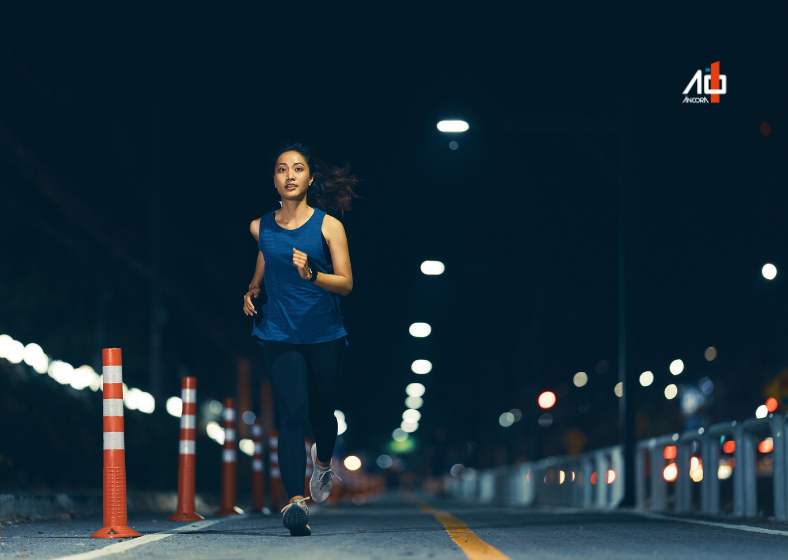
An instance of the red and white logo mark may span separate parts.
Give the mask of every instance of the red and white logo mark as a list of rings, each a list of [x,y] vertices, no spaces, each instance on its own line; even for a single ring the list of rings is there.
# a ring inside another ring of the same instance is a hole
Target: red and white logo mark
[[[685,96],[683,103],[708,103],[709,99],[705,97],[696,97],[691,98],[687,96],[691,89],[695,86],[697,96],[705,94],[710,96],[710,103],[720,103],[720,95],[727,93],[727,76],[720,74],[720,62],[718,61],[706,68],[706,74],[701,70],[697,71],[683,92]]]

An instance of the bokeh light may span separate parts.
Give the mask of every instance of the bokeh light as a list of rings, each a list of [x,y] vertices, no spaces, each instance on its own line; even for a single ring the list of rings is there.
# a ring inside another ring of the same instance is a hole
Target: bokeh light
[[[393,439],[398,442],[402,442],[408,439],[408,433],[404,431],[404,430],[400,428],[396,428],[392,433],[392,439]]]
[[[758,419],[765,418],[768,414],[768,410],[766,406],[764,405],[760,405],[756,410],[755,414],[756,418],[760,418]]]
[[[669,368],[671,373],[674,375],[680,375],[684,370],[684,364],[682,360],[679,359],[672,361]]]
[[[654,379],[654,374],[650,371],[646,371],[640,374],[639,381],[641,386],[645,387],[649,386],[653,383]]]
[[[410,422],[418,422],[421,418],[421,414],[418,410],[410,409],[405,410],[402,415],[403,420]]]
[[[556,397],[554,393],[550,391],[545,391],[539,395],[538,400],[538,404],[540,408],[545,409],[550,408],[555,405]]]
[[[505,412],[500,415],[499,420],[499,424],[503,427],[510,427],[514,422],[514,415],[510,412]]]
[[[417,430],[419,426],[418,422],[414,422],[403,420],[400,427],[405,433],[412,433]]]
[[[619,398],[623,396],[623,384],[624,383],[620,382],[615,385],[614,390],[615,395]]]
[[[439,131],[444,132],[463,132],[468,130],[469,126],[467,122],[462,120],[445,120],[437,123],[437,127]]]
[[[406,398],[405,403],[406,407],[413,409],[419,409],[423,404],[423,398],[419,397],[410,396]]]
[[[361,460],[357,456],[351,455],[346,457],[343,463],[346,468],[351,471],[358,470],[361,466]]]
[[[713,361],[717,356],[717,351],[715,347],[712,346],[707,348],[704,352],[704,356],[707,361]]]
[[[772,130],[770,125],[766,122],[762,122],[760,126],[760,130],[761,132],[764,136],[768,136],[771,134]]]
[[[449,144],[450,149],[453,150],[457,150],[459,145],[458,144],[456,141],[451,141]]]
[[[776,276],[777,272],[776,268],[773,264],[767,263],[762,268],[762,273],[763,277],[769,280],[773,280]]]
[[[174,396],[167,399],[166,404],[166,409],[169,414],[175,417],[182,417],[182,401],[180,397]]]
[[[426,323],[413,323],[409,328],[409,333],[411,336],[421,338],[429,336],[431,333],[431,326]]]
[[[663,472],[663,476],[666,481],[671,482],[675,481],[677,477],[678,473],[678,469],[676,463],[671,463],[664,468]]]
[[[426,275],[441,275],[445,271],[445,267],[443,263],[439,261],[424,261],[421,265],[421,272]]]
[[[553,422],[553,416],[549,413],[543,413],[538,419],[539,426],[545,428],[551,426]]]
[[[425,374],[429,373],[432,369],[432,365],[430,361],[422,359],[418,359],[420,360],[415,360],[412,364],[411,368],[414,373],[419,374]]]
[[[774,447],[773,440],[771,437],[768,437],[759,443],[758,448],[760,453],[764,454],[771,453]]]
[[[774,397],[770,397],[766,400],[765,404],[767,411],[771,413],[776,411],[778,407],[778,401]]]
[[[669,400],[673,399],[677,396],[678,392],[677,386],[674,384],[670,384],[665,388],[664,393],[665,397]]]
[[[425,392],[425,387],[420,383],[410,383],[406,388],[406,394],[412,397],[422,397]]]
[[[383,454],[379,456],[376,461],[377,466],[382,469],[386,469],[390,468],[393,464],[393,459],[388,455]]]
[[[584,372],[577,372],[573,378],[573,382],[576,387],[582,387],[586,385],[588,381],[588,375]]]

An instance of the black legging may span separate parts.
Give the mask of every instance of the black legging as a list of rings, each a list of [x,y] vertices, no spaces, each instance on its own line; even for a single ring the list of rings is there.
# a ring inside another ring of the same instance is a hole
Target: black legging
[[[344,337],[333,341],[311,344],[294,344],[277,341],[264,341],[266,371],[272,387],[280,424],[278,455],[281,474],[285,488],[290,498],[304,493],[304,478],[306,469],[305,436],[305,425],[308,419],[314,433],[318,459],[324,463],[330,462],[333,453],[339,426],[334,413],[338,391],[342,363],[346,345]]]

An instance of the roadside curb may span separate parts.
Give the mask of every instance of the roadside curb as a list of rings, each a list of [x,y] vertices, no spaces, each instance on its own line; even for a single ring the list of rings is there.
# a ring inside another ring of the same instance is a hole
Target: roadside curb
[[[38,520],[59,519],[67,520],[73,517],[102,516],[103,510],[103,501],[101,491],[84,493],[10,494],[0,494],[0,522],[8,522]],[[128,512],[132,514],[147,513],[170,514],[177,510],[177,493],[153,492],[130,492],[127,497]],[[196,511],[205,514],[211,514],[216,507],[213,501],[206,502],[199,494],[196,498]]]

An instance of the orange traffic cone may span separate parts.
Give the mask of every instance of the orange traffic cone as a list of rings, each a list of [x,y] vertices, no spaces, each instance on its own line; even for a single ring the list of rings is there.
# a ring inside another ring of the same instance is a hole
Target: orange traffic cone
[[[224,399],[223,420],[225,437],[224,441],[222,459],[221,506],[215,515],[234,515],[244,513],[241,509],[236,506],[237,496],[237,464],[236,435],[236,419],[235,400],[230,398]]]
[[[92,535],[92,538],[106,538],[139,537],[140,534],[127,526],[127,505],[123,411],[122,360],[120,348],[103,349],[103,453],[104,457],[103,480],[103,527]]]
[[[196,475],[195,458],[196,423],[196,377],[183,377],[181,394],[182,404],[182,413],[180,423],[179,459],[178,472],[178,500],[176,513],[167,519],[171,521],[193,521],[205,519],[195,512],[195,479]]]
[[[271,429],[269,437],[269,455],[270,475],[270,495],[273,509],[278,509],[282,506],[281,475],[279,467],[278,452],[278,432]]]
[[[257,512],[263,511],[265,507],[265,492],[264,469],[263,442],[263,431],[260,419],[255,419],[254,423],[251,427],[252,440],[254,443],[254,451],[252,459],[252,511]]]

